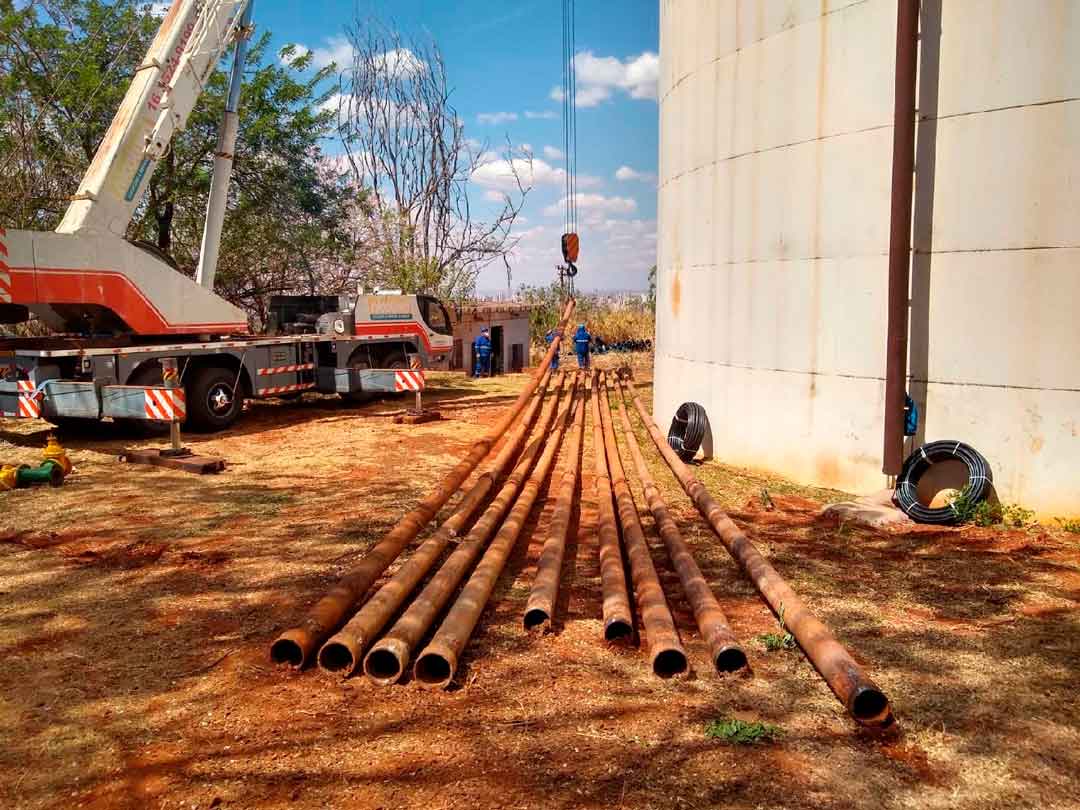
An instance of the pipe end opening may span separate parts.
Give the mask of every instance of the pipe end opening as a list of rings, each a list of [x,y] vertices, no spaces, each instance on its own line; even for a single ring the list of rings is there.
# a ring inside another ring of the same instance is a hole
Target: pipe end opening
[[[631,626],[628,622],[618,619],[610,622],[605,628],[605,640],[609,642],[627,642],[631,640],[633,631]]]
[[[653,662],[653,670],[655,675],[662,678],[669,678],[687,673],[688,663],[686,655],[682,651],[675,649],[666,649],[657,654]]]
[[[731,647],[721,650],[716,656],[714,662],[715,667],[718,672],[727,673],[735,672],[747,666],[747,658],[744,652],[737,647]]]
[[[888,699],[880,690],[872,687],[866,687],[858,691],[852,703],[852,714],[856,720],[862,723],[877,725],[889,725],[887,717],[891,716]]]
[[[273,643],[270,652],[270,656],[273,663],[280,665],[286,665],[298,669],[302,667],[304,662],[304,656],[303,651],[298,643],[290,639],[281,638]]]
[[[328,672],[345,676],[351,674],[354,670],[356,665],[352,652],[345,644],[337,642],[329,642],[321,648],[318,657],[318,663],[321,669]]]
[[[546,610],[539,608],[534,608],[526,611],[523,618],[523,624],[526,631],[537,632],[544,633],[550,628],[550,616]]]
[[[364,661],[364,671],[368,677],[377,682],[386,684],[396,682],[402,674],[402,665],[396,655],[388,649],[376,648],[367,655]]]
[[[440,654],[434,653],[424,653],[417,661],[415,666],[414,675],[420,683],[429,686],[445,686],[450,682],[452,674],[450,662]]]

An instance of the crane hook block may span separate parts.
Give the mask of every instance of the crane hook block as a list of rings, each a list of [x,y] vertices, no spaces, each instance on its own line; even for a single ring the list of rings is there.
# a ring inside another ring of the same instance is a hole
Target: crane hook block
[[[578,260],[580,243],[579,242],[579,237],[576,233],[570,232],[562,235],[561,240],[561,244],[564,261],[570,264],[575,264]]]

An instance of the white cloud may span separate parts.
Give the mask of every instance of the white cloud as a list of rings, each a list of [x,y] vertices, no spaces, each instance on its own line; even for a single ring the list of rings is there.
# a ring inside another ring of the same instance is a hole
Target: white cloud
[[[524,113],[525,118],[531,120],[538,119],[551,120],[559,118],[559,114],[554,111],[549,110],[545,111],[538,111],[526,110]]]
[[[628,166],[624,165],[618,168],[615,173],[615,177],[618,181],[625,182],[637,181],[644,182],[655,182],[656,178],[655,174],[636,170]]]
[[[634,99],[656,99],[659,70],[658,54],[649,51],[623,61],[615,57],[598,57],[591,50],[576,53],[574,60],[577,82],[576,107],[593,107],[611,98],[615,90],[621,90]],[[554,87],[549,95],[553,100],[562,101],[565,96],[561,87]]]
[[[513,112],[495,112],[493,113],[481,113],[477,115],[477,122],[483,125],[497,125],[518,120],[518,114]]]
[[[287,66],[306,57],[311,53],[310,49],[303,45],[295,44],[279,50],[279,59],[281,63]]]
[[[505,201],[505,192],[493,189],[489,189],[483,195],[484,199],[492,202],[501,203]]]
[[[534,151],[532,145],[528,143],[523,143],[519,145],[520,150],[527,154],[531,156]]]
[[[565,159],[565,154],[562,150],[550,145],[545,145],[543,148],[543,153],[549,160],[560,161]]]
[[[312,50],[312,63],[315,68],[321,69],[334,64],[339,70],[343,70],[352,64],[353,50],[351,44],[345,35],[335,35],[326,40],[324,47],[318,47]]]
[[[327,98],[324,102],[318,105],[319,112],[330,111],[336,114],[340,113],[341,107],[342,95],[339,93],[334,93]]]
[[[398,48],[381,54],[375,57],[374,64],[376,70],[385,71],[393,75],[406,77],[424,73],[427,69],[427,64],[408,48]]]
[[[164,18],[171,5],[171,2],[154,2],[149,4],[149,12],[153,17],[160,18]]]
[[[620,196],[607,196],[595,193],[577,193],[574,198],[578,210],[585,213],[585,221],[590,224],[595,224],[603,221],[603,215],[632,213],[637,210],[637,203],[633,198]],[[544,209],[544,213],[549,216],[556,216],[562,214],[565,208],[567,199],[565,196],[557,202]]]
[[[524,185],[550,185],[557,186],[566,182],[566,172],[562,169],[553,167],[545,161],[538,159],[515,158],[511,160],[495,157],[490,154],[482,157],[481,161],[473,173],[471,179],[483,188],[507,192],[517,191],[516,173]]]

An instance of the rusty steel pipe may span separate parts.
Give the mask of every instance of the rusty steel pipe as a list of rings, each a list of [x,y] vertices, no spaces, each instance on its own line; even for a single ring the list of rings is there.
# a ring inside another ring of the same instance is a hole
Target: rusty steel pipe
[[[634,404],[654,443],[680,483],[731,555],[742,568],[769,606],[795,638],[809,659],[853,718],[863,726],[883,729],[895,721],[887,697],[866,674],[824,624],[818,620],[745,535],[723,511],[703,485],[670,447],[641,401],[632,382],[626,379]]]
[[[538,393],[488,469],[480,475],[452,514],[431,537],[424,541],[388,582],[384,584],[344,627],[321,647],[317,658],[319,666],[324,672],[345,677],[352,675],[361,664],[368,647],[438,560],[452,540],[456,538],[491,491],[520,454],[541,404],[550,378],[550,373],[539,382]]]
[[[633,637],[633,623],[621,547],[613,502],[612,486],[607,462],[601,413],[599,383],[596,379],[592,390],[590,405],[593,430],[595,485],[594,489],[598,512],[597,528],[599,552],[599,563],[602,593],[602,611],[605,639],[610,642],[630,642]]]
[[[548,371],[561,341],[561,333],[555,336],[539,368],[517,399],[489,433],[475,442],[466,457],[450,471],[431,493],[406,515],[321,599],[314,605],[301,623],[279,635],[269,648],[272,662],[296,668],[303,667],[320,644],[341,625],[372,585],[462,485],[520,414],[537,389],[541,379]],[[563,331],[567,328],[575,306],[574,299],[569,298],[559,326]]]
[[[474,563],[482,553],[488,540],[495,532],[523,486],[540,453],[555,417],[557,405],[566,379],[563,374],[554,396],[544,407],[535,436],[494,499],[467,535],[385,636],[375,643],[364,658],[364,672],[374,682],[383,686],[395,683],[402,677],[409,662],[412,651],[428,631]]]
[[[645,538],[645,534],[625,475],[616,440],[609,402],[606,374],[600,373],[600,401],[605,445],[619,517],[630,566],[635,595],[648,647],[650,664],[658,677],[670,677],[685,673],[688,668],[687,656],[680,640]]]
[[[517,498],[515,504],[429,644],[418,656],[414,668],[414,676],[421,685],[430,688],[445,688],[449,686],[457,669],[460,655],[469,640],[529,516],[541,489],[551,470],[563,436],[574,412],[578,384],[577,375],[564,411],[556,424],[554,433],[547,439],[543,453]],[[577,409],[583,409],[583,401],[578,400]]]
[[[683,537],[647,466],[628,414],[623,395],[624,389],[620,386],[617,398],[620,416],[627,444],[641,483],[644,497],[656,523],[659,533],[679,578],[688,601],[692,608],[699,631],[709,647],[711,660],[717,672],[736,672],[747,665],[747,657],[727,621],[722,609],[700,569],[690,548]]]
[[[883,472],[890,476],[900,475],[904,458],[904,413],[908,371],[908,318],[910,287],[911,237],[915,152],[916,94],[918,47],[919,0],[898,0],[894,94],[894,119],[889,257],[888,261],[885,402],[883,441]]]
[[[555,502],[551,524],[537,564],[537,570],[523,616],[523,624],[526,631],[544,632],[549,629],[557,594],[575,496],[580,476],[580,459],[585,420],[584,393],[577,409],[574,426],[568,446],[569,463],[563,475]],[[587,393],[592,394],[592,381],[590,376],[586,381]]]

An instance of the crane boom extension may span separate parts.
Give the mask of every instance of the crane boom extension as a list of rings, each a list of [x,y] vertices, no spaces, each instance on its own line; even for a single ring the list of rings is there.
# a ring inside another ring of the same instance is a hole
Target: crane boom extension
[[[0,271],[0,322],[19,322],[33,313],[55,331],[87,335],[117,334],[202,336],[247,333],[246,313],[211,290],[229,173],[215,180],[200,266],[203,286],[173,268],[160,257],[123,239],[133,216],[143,198],[156,164],[167,154],[174,136],[184,128],[195,104],[232,40],[250,35],[250,0],[174,0],[129,88],[79,188],[55,233],[24,231],[0,232],[7,258]],[[242,64],[242,48],[240,57],[215,164],[221,170],[225,151],[231,153],[237,127],[234,103]]]
[[[59,227],[57,233],[96,233],[123,236],[142,197],[157,162],[165,155],[176,132],[182,130],[209,77],[234,36],[248,0],[174,0],[117,113]]]

